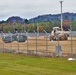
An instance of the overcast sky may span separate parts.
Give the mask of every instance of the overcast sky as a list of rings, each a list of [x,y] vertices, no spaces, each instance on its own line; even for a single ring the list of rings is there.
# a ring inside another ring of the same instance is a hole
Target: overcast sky
[[[5,20],[9,17],[14,16],[20,16],[20,17],[29,19],[35,17],[39,15],[50,14],[55,14],[60,13],[60,2],[59,1],[61,0],[0,0],[0,20]],[[63,12],[72,12],[76,13],[76,0],[63,0]]]

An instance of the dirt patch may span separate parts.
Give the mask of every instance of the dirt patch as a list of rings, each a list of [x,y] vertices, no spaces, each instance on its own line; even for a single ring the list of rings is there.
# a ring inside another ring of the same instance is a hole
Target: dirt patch
[[[36,37],[29,37],[28,40],[28,44],[26,40],[26,42],[21,42],[19,43],[15,41],[11,43],[3,43],[2,39],[0,37],[0,48],[3,49],[4,48],[5,49],[14,50],[19,51],[17,50],[22,51],[27,51],[28,50],[31,54],[33,50],[35,53],[36,51],[46,53],[46,48],[47,50],[47,52],[50,53],[55,53],[56,52],[56,48],[55,48],[57,44],[58,46],[58,41],[51,41],[48,39],[46,43],[46,38],[44,36],[40,36],[39,38],[38,36],[36,41]],[[60,44],[62,49],[62,53],[64,54],[68,53],[66,54],[70,54],[71,53],[71,49],[72,50],[75,55],[76,53],[76,40],[73,40],[71,45],[71,41],[69,40],[65,40],[67,41],[59,41]],[[71,48],[71,47],[72,47],[73,48]],[[32,51],[31,52],[31,50],[32,50]]]

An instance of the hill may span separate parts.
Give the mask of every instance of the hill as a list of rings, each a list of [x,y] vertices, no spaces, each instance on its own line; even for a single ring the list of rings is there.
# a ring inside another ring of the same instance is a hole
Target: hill
[[[23,23],[27,21],[30,23],[32,23],[44,21],[46,22],[51,21],[59,21],[60,19],[61,14],[43,14],[45,15],[40,15],[36,17],[32,18],[29,19],[29,20],[21,18],[21,17],[17,16],[13,16],[9,17],[6,21],[1,20],[3,21],[0,21],[0,23],[11,22],[18,22]],[[72,20],[76,20],[76,13],[71,13],[67,12],[62,14],[63,16],[63,20],[67,20],[65,19]]]
[[[29,19],[29,22],[34,22],[47,21],[51,21],[60,20],[60,18],[61,14],[48,14],[46,15],[40,15],[34,18]],[[63,20],[67,20],[65,19],[72,20],[76,20],[76,13],[71,13],[67,12],[62,14],[63,16]]]

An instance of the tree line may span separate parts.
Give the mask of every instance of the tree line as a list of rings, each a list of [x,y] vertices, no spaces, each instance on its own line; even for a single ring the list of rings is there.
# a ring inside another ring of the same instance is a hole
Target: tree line
[[[14,32],[16,28],[18,31],[19,32],[24,32],[25,29],[27,32],[33,32],[33,30],[37,31],[38,29],[39,32],[43,32],[43,30],[46,30],[47,32],[51,32],[53,27],[58,27],[56,26],[60,27],[60,21],[47,21],[49,22],[42,21],[42,22],[28,23],[29,24],[23,23],[23,24],[19,22],[15,22],[11,23],[10,22],[6,23],[1,23],[0,26],[0,31],[2,31],[6,33],[9,31],[12,32]],[[71,20],[69,24],[67,25],[71,26],[72,30],[74,30],[75,32],[76,28],[76,20]]]

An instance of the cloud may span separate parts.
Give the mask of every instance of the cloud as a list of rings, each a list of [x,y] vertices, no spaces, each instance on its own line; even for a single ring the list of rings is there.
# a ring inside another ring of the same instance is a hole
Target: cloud
[[[59,0],[1,0],[0,3],[0,20],[5,19],[11,16],[20,16],[26,18],[31,18],[39,15],[46,14],[51,14],[52,13],[53,14],[60,13],[60,5]],[[64,0],[63,5],[63,12],[76,12],[75,8],[76,6],[76,1],[74,0],[75,1],[69,0]]]

